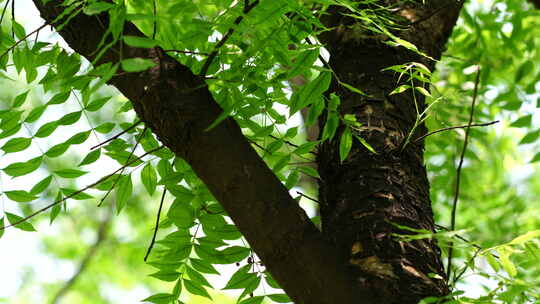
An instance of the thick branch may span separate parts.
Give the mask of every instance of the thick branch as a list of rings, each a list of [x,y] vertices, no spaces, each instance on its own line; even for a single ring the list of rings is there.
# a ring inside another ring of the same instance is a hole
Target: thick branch
[[[121,73],[109,82],[115,86],[131,101],[141,120],[145,122],[166,146],[188,162],[225,209],[275,278],[296,303],[381,303],[381,299],[372,299],[372,291],[354,288],[346,266],[339,262],[334,248],[328,244],[297,203],[292,199],[287,190],[247,142],[236,122],[232,119],[227,119],[209,131],[204,131],[218,116],[222,111],[209,92],[203,79],[193,74],[187,67],[182,65],[158,48],[139,49],[116,43],[105,52],[98,63],[117,62],[122,58],[142,57],[154,60],[157,66],[145,72],[135,73]],[[95,50],[106,30],[108,23],[107,14],[89,17],[81,14],[75,17],[59,33],[72,48],[90,61],[94,60]],[[62,8],[55,6],[56,1],[50,1],[46,6],[39,0],[34,1],[47,23],[53,21],[61,12]],[[144,36],[132,23],[125,23],[123,32],[127,35]]]

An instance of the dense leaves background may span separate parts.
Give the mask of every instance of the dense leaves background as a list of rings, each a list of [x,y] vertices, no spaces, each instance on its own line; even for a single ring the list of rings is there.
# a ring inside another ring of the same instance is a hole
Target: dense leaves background
[[[151,132],[139,123],[128,101],[103,82],[116,72],[116,66],[93,66],[71,51],[46,26],[29,36],[39,26],[27,21],[38,16],[29,3],[15,7],[13,20],[6,0],[0,43],[0,135],[3,224],[13,223],[54,202],[70,197],[33,218],[5,231],[2,265],[8,265],[24,247],[15,240],[25,231],[38,230],[39,246],[24,264],[33,265],[42,260],[81,274],[71,284],[66,276],[40,274],[42,265],[2,274],[2,280],[18,279],[17,287],[4,296],[7,303],[46,302],[62,297],[65,303],[108,303],[132,294],[153,303],[167,303],[178,296],[187,303],[233,303],[289,302],[210,193],[186,164],[161,145]],[[538,119],[540,68],[540,13],[523,1],[468,2],[443,57],[430,81],[431,97],[432,106],[424,117],[430,130],[467,124],[474,88],[479,89],[474,122],[502,121],[495,125],[472,128],[461,178],[456,233],[445,231],[449,225],[456,180],[456,170],[465,130],[455,129],[428,136],[426,157],[436,221],[442,226],[438,237],[443,248],[451,241],[456,248],[454,270],[456,301],[467,303],[533,303],[539,299],[540,187],[536,162],[540,160]],[[304,121],[311,126],[322,113],[329,116],[321,138],[341,137],[340,156],[344,160],[354,139],[350,130],[336,135],[338,96],[323,97],[333,75],[318,56],[327,54],[314,38],[325,27],[317,21],[323,6],[333,1],[261,1],[237,24],[244,5],[235,1],[174,1],[132,1],[109,3],[89,0],[82,11],[74,10],[68,14],[95,14],[106,11],[111,15],[110,38],[138,47],[160,46],[196,73],[206,70],[210,90],[225,111],[221,118],[232,115],[268,164],[317,222],[316,205],[306,197],[316,198],[314,179],[319,175],[312,165],[317,143],[307,136]],[[144,263],[160,201],[164,201],[157,243]],[[118,30],[124,21],[134,21],[149,39],[121,35]],[[145,70],[155,64],[143,59],[122,60],[121,67],[125,72]],[[375,11],[364,11],[362,16],[371,30],[383,31],[386,25]],[[221,39],[233,27],[233,33],[208,67],[204,64]],[[112,173],[110,177],[82,192],[78,191]],[[239,290],[234,297],[222,295],[221,290]],[[352,130],[356,122],[345,117],[345,122]],[[431,76],[419,67],[417,77]],[[478,67],[481,71],[479,83],[474,83]],[[108,47],[104,40],[98,51]]]

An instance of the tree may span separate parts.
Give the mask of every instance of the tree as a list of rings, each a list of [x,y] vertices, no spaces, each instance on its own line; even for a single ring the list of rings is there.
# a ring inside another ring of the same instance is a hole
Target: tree
[[[464,3],[445,0],[424,2],[386,3],[339,1],[243,1],[215,1],[207,6],[189,1],[173,1],[168,4],[142,1],[116,2],[33,1],[46,23],[54,28],[76,53],[71,55],[45,43],[29,41],[24,29],[12,19],[15,40],[3,35],[3,69],[8,65],[8,52],[18,73],[24,69],[29,83],[38,77],[37,66],[54,63],[40,83],[55,94],[47,103],[27,111],[9,110],[2,112],[3,138],[13,136],[2,148],[6,153],[25,150],[34,138],[49,137],[58,126],[75,124],[83,113],[99,110],[109,98],[98,98],[98,88],[108,82],[130,100],[122,107],[126,112],[133,108],[139,118],[122,128],[133,136],[131,143],[116,137],[104,146],[107,155],[123,165],[119,170],[78,191],[60,186],[50,214],[54,220],[66,199],[89,198],[85,191],[93,187],[108,193],[115,188],[115,210],[123,210],[133,191],[131,169],[142,165],[144,156],[157,156],[158,162],[146,159],[140,177],[148,193],[155,193],[158,171],[164,190],[175,198],[160,226],[170,230],[150,264],[158,269],[156,277],[177,282],[172,292],[148,299],[159,304],[177,299],[183,286],[189,293],[208,296],[201,272],[212,271],[212,264],[234,263],[248,258],[248,264],[238,270],[225,288],[242,288],[246,297],[259,285],[261,277],[249,271],[258,257],[267,270],[263,275],[271,286],[274,279],[295,303],[416,303],[426,297],[444,298],[450,293],[448,274],[444,269],[437,241],[424,158],[425,121],[430,109],[426,105],[431,77]],[[306,214],[288,191],[298,183],[300,173],[315,176],[319,186],[320,230]],[[5,174],[14,177],[26,175],[74,145],[85,142],[92,131],[82,131],[34,158],[2,167]],[[31,138],[16,136],[23,125],[35,122],[48,106],[64,103],[75,91],[80,93],[82,109],[40,126]],[[287,106],[291,115],[303,109],[305,122],[318,125],[320,136],[299,146],[292,143],[298,129],[291,128],[281,135],[277,127],[287,119],[273,107],[279,103]],[[30,189],[3,192],[11,201],[28,202],[47,189],[53,178],[76,178],[86,173],[78,169],[64,167]],[[27,218],[5,213],[10,224],[31,230]],[[240,236],[245,237],[257,258],[246,247],[231,245],[222,250],[217,249]],[[100,148],[89,153],[80,166],[89,164],[100,158]],[[474,101],[465,131],[464,154],[474,115]],[[303,83],[288,97],[287,82],[300,78]],[[299,159],[315,160],[317,168],[292,165]],[[454,207],[459,193],[462,155],[457,169]],[[476,100],[481,73],[477,72],[471,99]],[[105,123],[91,130],[110,133],[111,124]],[[24,93],[15,98],[14,108],[20,107],[27,97]],[[78,54],[93,64],[82,71]],[[512,273],[501,249],[499,262]],[[264,297],[246,298],[245,303],[259,303]],[[455,239],[451,239],[448,252],[451,261]],[[145,151],[142,156],[134,157],[139,144]],[[451,231],[456,228],[453,208]],[[225,213],[236,225],[225,222]],[[200,226],[205,237],[196,236]],[[330,54],[322,57],[322,47]],[[275,296],[270,299],[280,301],[283,297]],[[257,115],[267,118],[257,122]]]

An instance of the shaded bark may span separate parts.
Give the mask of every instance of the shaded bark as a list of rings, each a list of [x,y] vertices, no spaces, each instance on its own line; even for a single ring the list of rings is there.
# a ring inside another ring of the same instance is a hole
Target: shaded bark
[[[429,195],[429,187],[423,157],[423,141],[404,146],[405,140],[413,128],[417,115],[415,101],[421,113],[425,107],[423,95],[409,91],[401,94],[388,96],[398,85],[398,75],[391,71],[383,72],[386,67],[412,62],[421,62],[433,70],[435,62],[401,47],[390,46],[385,42],[389,37],[361,35],[354,31],[356,20],[340,15],[340,9],[334,8],[323,20],[327,26],[336,28],[320,37],[326,44],[330,53],[330,65],[341,81],[352,85],[369,94],[369,97],[356,94],[334,82],[331,90],[341,97],[340,115],[353,114],[362,125],[361,129],[354,132],[372,145],[378,154],[370,153],[362,144],[355,140],[349,156],[341,163],[339,156],[339,136],[321,145],[317,159],[320,176],[320,185],[321,216],[323,233],[340,249],[340,259],[346,260],[355,273],[358,287],[375,290],[379,298],[391,299],[389,303],[415,303],[427,296],[441,296],[449,293],[438,246],[434,240],[428,239],[406,242],[398,239],[393,233],[411,234],[395,224],[434,232],[433,217]],[[431,2],[425,6],[406,5],[397,10],[411,25],[395,34],[417,45],[420,50],[435,58],[440,58],[445,43],[457,18],[462,4],[444,0]],[[414,131],[412,138],[416,138],[426,133],[426,128],[422,125]],[[342,125],[336,134],[341,134],[344,129]]]
[[[331,55],[331,64],[342,80],[378,97],[370,100],[353,94],[334,84],[333,89],[343,100],[342,113],[354,113],[367,127],[359,134],[368,140],[380,153],[372,156],[356,143],[347,161],[340,165],[336,141],[323,144],[318,160],[321,173],[321,195],[325,203],[323,211],[324,233],[318,231],[281,183],[248,143],[234,119],[227,119],[210,131],[204,131],[222,112],[202,79],[158,48],[142,49],[114,44],[97,63],[116,62],[121,58],[141,57],[155,60],[157,66],[141,73],[120,73],[109,82],[130,99],[138,115],[168,148],[187,161],[228,213],[274,277],[296,303],[412,303],[424,296],[446,294],[446,281],[427,278],[431,272],[443,275],[437,245],[429,240],[407,243],[396,242],[389,233],[398,231],[387,221],[433,230],[433,222],[428,193],[428,185],[422,158],[422,145],[410,145],[401,154],[399,146],[415,118],[410,96],[387,97],[387,93],[396,86],[394,75],[380,72],[381,68],[394,64],[422,59],[400,48],[391,48],[378,41],[345,41],[336,29],[321,38],[328,44]],[[81,14],[73,18],[59,32],[75,51],[92,61],[95,49],[107,29],[108,15],[86,16]],[[459,9],[457,5],[448,8],[444,16],[430,18],[406,31],[407,39],[437,57],[452,28]],[[35,0],[36,5],[47,22],[52,22],[63,11],[52,1],[45,5]],[[345,20],[335,9],[325,22],[332,27]],[[125,35],[144,36],[132,23],[126,23],[123,30]],[[411,8],[420,15],[430,13],[430,8]],[[433,2],[444,5],[453,2],[442,0]]]

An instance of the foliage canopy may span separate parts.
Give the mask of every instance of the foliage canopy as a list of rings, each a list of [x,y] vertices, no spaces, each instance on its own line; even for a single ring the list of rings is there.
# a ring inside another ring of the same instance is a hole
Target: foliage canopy
[[[108,303],[113,297],[107,288],[132,290],[144,285],[145,301],[152,303],[224,303],[232,300],[214,289],[239,290],[237,301],[243,304],[290,302],[221,206],[185,160],[175,156],[137,116],[129,99],[105,84],[119,74],[144,72],[149,74],[159,63],[144,57],[122,58],[113,63],[100,61],[115,44],[150,50],[158,46],[195,74],[205,77],[205,85],[224,111],[206,129],[211,130],[232,116],[267,165],[318,224],[316,179],[320,176],[314,164],[318,145],[326,141],[339,141],[339,159],[346,162],[355,144],[375,154],[379,152],[357,131],[363,126],[354,115],[339,115],[340,96],[327,93],[333,82],[362,97],[370,94],[340,79],[328,64],[327,48],[317,37],[330,29],[320,21],[330,5],[345,7],[357,21],[356,40],[383,34],[386,44],[401,46],[426,57],[416,46],[394,34],[402,26],[389,7],[371,6],[372,2],[313,0],[234,1],[230,0],[116,1],[67,1],[52,33],[45,22],[33,28],[26,18],[36,18],[37,10],[27,16],[4,0],[0,38],[0,169],[3,213],[0,226],[13,225],[15,229],[0,230],[4,240],[23,231],[55,229],[51,234],[40,234],[43,254],[80,265],[73,281],[42,282],[30,272],[13,296],[15,303],[55,301],[64,296],[71,303]],[[418,109],[415,127],[425,123],[429,130],[449,129],[426,137],[425,154],[435,218],[442,228],[434,235],[421,229],[400,237],[407,239],[436,237],[446,256],[452,245],[454,262],[450,278],[455,303],[532,303],[540,299],[540,216],[540,172],[534,163],[540,160],[537,110],[540,101],[540,17],[539,12],[520,0],[467,3],[435,72],[418,61],[386,68],[402,80],[389,95],[412,91],[427,98],[428,108]],[[57,34],[69,35],[69,22],[82,14],[93,16],[108,14],[110,21],[100,42],[93,46],[93,63],[71,49]],[[487,123],[499,119],[499,124],[469,128],[450,128],[468,124],[472,99],[477,99],[473,123]],[[145,264],[143,258],[149,243],[159,207],[159,233]],[[459,191],[455,231],[449,231],[456,190],[457,182]],[[456,173],[465,136],[469,137],[459,181]],[[123,28],[130,21],[146,36],[126,35]],[[34,284],[43,284],[40,296],[30,296]],[[307,134],[321,120],[319,138]],[[408,134],[405,146],[415,141],[413,130]],[[16,254],[16,244],[1,247]]]

